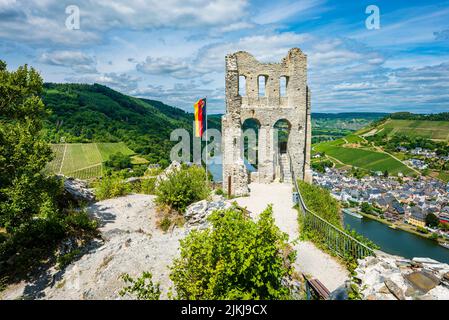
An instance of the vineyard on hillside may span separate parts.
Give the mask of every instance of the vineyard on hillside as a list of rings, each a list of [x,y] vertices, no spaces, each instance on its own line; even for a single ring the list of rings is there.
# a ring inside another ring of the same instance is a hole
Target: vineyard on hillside
[[[106,143],[62,144],[54,144],[51,146],[54,153],[54,158],[47,166],[47,170],[52,173],[61,174],[81,179],[89,179],[101,176],[103,172],[103,162],[108,160],[111,155],[120,152],[126,155],[134,155],[133,151],[127,147],[124,143],[120,142],[121,143]]]

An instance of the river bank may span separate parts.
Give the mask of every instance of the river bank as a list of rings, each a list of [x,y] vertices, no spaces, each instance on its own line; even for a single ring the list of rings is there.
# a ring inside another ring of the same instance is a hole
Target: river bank
[[[432,234],[429,230],[429,233],[422,233],[418,231],[417,231],[415,227],[409,224],[402,222],[396,222],[394,223],[389,221],[385,219],[382,219],[376,216],[364,213],[360,211],[358,213],[364,217],[370,219],[371,219],[386,225],[389,227],[394,227],[391,229],[397,229],[410,233],[428,240],[434,241],[439,244],[445,242],[445,240],[440,238],[434,239],[432,239]]]
[[[439,245],[438,242],[422,236],[415,233],[406,231],[399,228],[394,229],[389,227],[390,223],[376,219],[372,219],[368,217],[361,219],[348,215],[344,215],[344,225],[354,230],[366,237],[378,245],[381,250],[389,254],[405,257],[409,259],[416,257],[428,257],[442,262],[449,263],[449,250]]]

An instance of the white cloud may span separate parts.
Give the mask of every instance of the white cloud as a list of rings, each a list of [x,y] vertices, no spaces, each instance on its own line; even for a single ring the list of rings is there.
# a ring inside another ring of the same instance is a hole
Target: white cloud
[[[42,54],[38,60],[40,62],[45,64],[58,66],[69,67],[73,69],[74,71],[82,73],[96,73],[96,61],[94,58],[87,55],[79,51],[56,51],[52,52],[47,52]]]
[[[247,51],[255,55],[255,58],[263,62],[278,62],[287,55],[288,50],[294,47],[300,47],[306,42],[312,39],[311,35],[286,32],[285,33],[268,35],[259,35],[244,37],[236,41],[213,44],[200,49],[198,56],[195,62],[197,70],[206,70],[219,72],[223,72],[225,55],[238,51]]]
[[[192,76],[192,72],[190,64],[186,61],[182,59],[178,59],[167,57],[157,57],[153,58],[148,56],[145,61],[137,64],[136,69],[141,72],[152,75],[165,75],[172,76],[176,78],[187,78]]]
[[[253,23],[241,21],[242,22],[238,22],[227,25],[224,26],[219,28],[219,31],[222,32],[230,32],[242,30],[247,29],[251,29],[257,26]]]
[[[106,73],[102,74],[79,76],[75,75],[67,77],[65,81],[80,83],[96,83],[108,86],[123,93],[129,93],[137,89],[139,81],[141,80],[141,78],[131,75],[124,73]]]

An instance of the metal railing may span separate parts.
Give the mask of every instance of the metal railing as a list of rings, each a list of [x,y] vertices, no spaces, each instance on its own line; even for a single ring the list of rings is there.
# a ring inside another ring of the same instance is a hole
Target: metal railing
[[[375,253],[373,249],[362,243],[343,230],[338,228],[307,208],[307,207],[302,197],[292,165],[292,162],[290,154],[288,154],[291,175],[295,189],[299,196],[299,206],[303,215],[304,229],[309,229],[317,232],[318,235],[326,246],[329,249],[339,256],[345,258],[349,256],[358,259],[362,259],[367,256],[375,256]]]

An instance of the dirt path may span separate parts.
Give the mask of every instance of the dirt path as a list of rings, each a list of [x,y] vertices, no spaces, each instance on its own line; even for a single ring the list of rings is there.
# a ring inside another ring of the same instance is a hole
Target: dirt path
[[[175,229],[173,233],[164,234],[155,227],[153,196],[143,195],[132,195],[125,197],[107,200],[96,203],[89,207],[90,213],[101,222],[100,230],[105,241],[95,241],[91,243],[82,257],[72,263],[65,270],[57,270],[53,268],[43,271],[39,278],[33,281],[23,282],[8,288],[1,295],[1,299],[55,299],[59,300],[84,299],[120,299],[119,291],[124,287],[124,283],[120,277],[123,273],[129,273],[132,277],[140,276],[143,271],[150,271],[153,275],[153,281],[161,283],[162,298],[167,298],[167,292],[171,285],[168,266],[172,263],[173,258],[178,255],[179,241],[184,235],[185,231],[180,229]]]
[[[61,163],[59,170],[60,175],[62,172],[62,170],[65,158],[67,148],[67,144],[64,144],[64,149],[62,158]]]
[[[268,204],[273,204],[273,215],[277,224],[282,231],[286,232],[289,236],[291,241],[297,240],[299,236],[298,224],[297,219],[298,211],[292,208],[292,186],[289,184],[278,183],[266,184],[252,183],[250,186],[251,192],[249,197],[244,197],[235,199],[239,205],[247,208],[255,217],[266,208]],[[298,254],[295,266],[298,271],[309,274],[317,278],[331,291],[332,291],[343,285],[349,276],[345,267],[340,264],[337,260],[320,250],[311,242],[298,241],[294,246]]]

